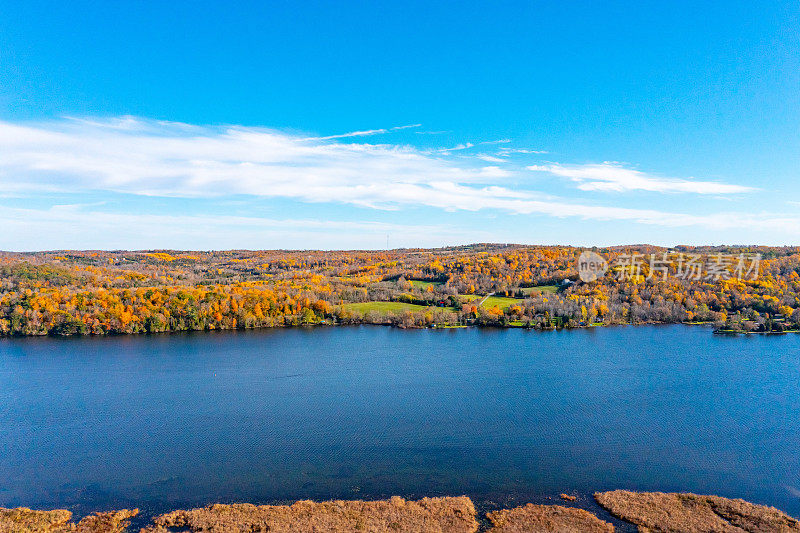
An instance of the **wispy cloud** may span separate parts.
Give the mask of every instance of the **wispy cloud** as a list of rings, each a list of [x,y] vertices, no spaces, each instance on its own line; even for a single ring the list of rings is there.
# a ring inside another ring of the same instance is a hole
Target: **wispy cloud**
[[[677,178],[665,178],[652,175],[611,162],[605,162],[601,164],[571,165],[551,164],[527,166],[528,170],[540,172],[545,172],[574,181],[579,183],[578,188],[586,191],[606,191],[623,192],[637,190],[668,193],[675,192],[702,194],[726,194],[750,192],[756,189],[745,186],[709,181],[703,181],[692,178],[687,179]]]
[[[448,148],[442,148],[434,151],[434,152],[443,153],[466,150],[471,148],[475,146],[473,143],[468,142],[464,143],[461,143],[452,147]]]
[[[208,127],[127,118],[108,120],[67,120],[22,124],[0,122],[0,194],[38,195],[44,192],[81,193],[101,191],[150,196],[201,198],[246,195],[261,198],[285,198],[306,202],[331,202],[382,209],[426,207],[452,211],[494,210],[510,214],[529,214],[597,220],[625,221],[670,227],[761,228],[797,235],[800,231],[799,218],[769,213],[741,214],[721,213],[701,215],[601,205],[585,200],[564,200],[536,191],[512,186],[524,180],[523,171],[504,160],[483,154],[432,152],[402,145],[343,142],[331,137],[308,138],[275,130],[234,126]],[[747,187],[697,180],[660,178],[610,163],[598,165],[569,166],[556,164],[528,168],[574,179],[582,190],[642,190],[718,194],[750,191]]]
[[[493,156],[486,154],[480,154],[476,155],[476,157],[481,160],[489,162],[501,163],[505,163],[508,161],[507,160],[499,157]]]
[[[358,137],[378,135],[400,130],[419,127],[423,124],[412,124],[410,125],[398,126],[390,128],[386,128],[349,132],[345,133],[320,137],[311,137],[302,140],[311,141],[316,140],[316,141],[337,139],[353,137]]]
[[[543,150],[536,150],[526,149],[512,148],[502,147],[498,152],[505,154],[547,154],[550,152]]]
[[[420,123],[416,123],[418,124],[413,124],[401,126],[397,126],[390,129],[392,130],[398,130],[421,127],[423,125]]]
[[[463,183],[490,182],[508,175],[506,171],[477,160],[459,163],[406,146],[381,144],[343,143],[330,139],[301,137],[273,130],[233,126],[221,128],[166,124],[133,118],[121,130],[113,119],[108,127],[101,121],[57,121],[35,124],[14,124],[0,121],[0,193],[43,192],[72,192],[84,190],[101,190],[144,195],[199,197],[245,194],[266,197],[285,197],[311,201],[329,201],[377,205],[395,202],[391,192],[399,186],[451,182]]]

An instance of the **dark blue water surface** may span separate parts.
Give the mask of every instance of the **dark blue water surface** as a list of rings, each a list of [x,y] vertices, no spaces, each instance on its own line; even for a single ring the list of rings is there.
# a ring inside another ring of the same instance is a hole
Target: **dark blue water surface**
[[[273,502],[300,499],[408,497],[467,494],[479,502],[525,502],[566,491],[582,493],[615,488],[712,493],[774,505],[796,516],[800,515],[800,335],[720,337],[701,327],[661,326],[550,332],[515,330],[402,330],[380,327],[352,327],[69,339],[21,338],[0,340],[0,506],[67,507],[78,510],[137,506],[154,511],[226,501]]]

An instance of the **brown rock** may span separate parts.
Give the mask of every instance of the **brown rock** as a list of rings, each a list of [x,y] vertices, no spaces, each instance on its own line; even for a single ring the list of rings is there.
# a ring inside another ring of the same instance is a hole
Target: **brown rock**
[[[12,509],[0,508],[0,533],[46,532],[57,531],[66,526],[72,515],[70,511],[64,510],[40,511],[22,507]]]
[[[595,494],[595,500],[615,516],[638,525],[640,532],[664,533],[668,532],[697,533],[735,533],[800,532],[800,522],[775,508],[766,506],[753,504],[740,499],[730,499],[721,497],[679,493],[645,493],[617,490]]]
[[[573,495],[565,494],[567,493],[563,493],[559,495],[560,498],[567,501],[576,501],[577,499],[577,497]]]
[[[611,533],[615,530],[613,525],[601,520],[586,510],[555,505],[543,505],[527,504],[527,505],[508,510],[495,511],[486,514],[494,526],[489,533],[519,533],[544,532],[570,533],[574,532],[589,533]]]
[[[138,514],[138,509],[132,510],[125,510],[105,512],[99,512],[84,518],[77,524],[75,531],[79,533],[121,533],[125,531],[129,524],[128,519]]]
[[[466,497],[426,498],[416,501],[407,501],[397,496],[385,501],[331,501],[325,502],[299,501],[291,505],[257,506],[249,504],[215,505],[187,511],[174,511],[155,518],[155,526],[141,531],[149,533],[161,532],[170,527],[184,527],[193,532],[259,532],[282,533],[361,531],[365,532],[474,533],[479,529],[472,500]]]
[[[127,519],[138,514],[138,510],[126,510],[96,513],[83,519],[77,524],[69,522],[72,515],[69,510],[37,511],[26,508],[6,509],[0,507],[0,533],[122,533],[129,525]]]

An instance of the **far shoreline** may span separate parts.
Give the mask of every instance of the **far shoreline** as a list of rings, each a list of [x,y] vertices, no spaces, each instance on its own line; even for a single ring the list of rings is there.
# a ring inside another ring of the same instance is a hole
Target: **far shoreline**
[[[128,333],[112,332],[101,334],[88,333],[84,334],[75,333],[63,334],[46,333],[42,334],[0,334],[0,339],[49,338],[53,339],[112,338],[143,338],[187,334],[263,331],[275,331],[301,329],[367,327],[383,327],[400,330],[430,330],[434,331],[471,329],[484,330],[520,330],[540,332],[548,332],[581,331],[598,329],[626,328],[680,326],[713,328],[715,323],[709,322],[665,322],[649,321],[648,322],[576,325],[548,328],[544,328],[521,325],[481,324],[414,326],[408,326],[390,323],[355,322],[345,323],[320,323],[273,325],[250,328],[218,328],[184,329],[150,332],[145,331]],[[716,328],[711,332],[715,335],[729,336],[750,335],[780,335],[800,333],[800,329],[789,329],[781,331],[742,331]]]

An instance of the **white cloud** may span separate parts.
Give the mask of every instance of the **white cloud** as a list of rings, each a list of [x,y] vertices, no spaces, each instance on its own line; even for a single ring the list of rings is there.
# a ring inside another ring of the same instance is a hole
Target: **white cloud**
[[[498,139],[500,140],[489,141],[485,141],[478,143],[481,145],[503,144],[512,143],[511,139]]]
[[[448,148],[444,148],[436,150],[434,152],[444,153],[456,151],[460,151],[468,149],[474,147],[474,144],[468,142],[466,143],[461,143],[455,146]]]
[[[669,178],[657,177],[637,170],[626,168],[616,163],[606,162],[600,164],[572,165],[553,164],[528,166],[528,170],[534,171],[547,172],[579,183],[578,188],[587,191],[608,191],[623,192],[635,190],[658,192],[679,192],[701,194],[727,194],[748,192],[756,190],[750,187],[709,181],[702,181],[693,179]]]
[[[412,128],[418,128],[423,124],[412,124],[410,125],[398,126],[390,128],[385,128],[350,132],[346,133],[320,137],[314,137],[303,139],[305,141],[313,141],[328,140],[353,137],[368,136],[384,134],[395,131]]]
[[[327,140],[345,138],[351,137],[368,136],[388,133],[390,131],[387,129],[375,129],[371,130],[356,131],[340,134],[332,135],[321,137],[311,137],[303,140],[309,141],[314,140]]]
[[[428,154],[407,146],[333,142],[329,139],[310,139],[273,130],[240,127],[210,128],[128,119],[122,129],[119,120],[101,121],[56,121],[42,124],[22,125],[0,122],[0,193],[100,190],[146,195],[201,197],[241,194],[269,197],[285,197],[315,202],[332,201],[389,206],[395,202],[390,192],[395,186],[445,181],[465,183],[503,178],[507,172],[494,166],[487,166],[478,160],[458,164],[439,155]]]
[[[500,149],[500,153],[505,155],[510,154],[548,154],[548,151],[541,150],[519,149],[504,147]]]
[[[491,162],[501,163],[505,163],[508,161],[507,160],[497,157],[485,154],[479,154],[475,157],[484,161]]]
[[[647,209],[597,205],[587,202],[560,200],[535,191],[510,188],[521,177],[513,165],[497,157],[487,166],[485,154],[471,155],[428,152],[408,146],[343,142],[330,138],[309,138],[268,129],[233,126],[215,128],[124,117],[110,120],[71,119],[32,124],[0,123],[0,194],[18,198],[45,193],[87,193],[96,191],[183,198],[202,198],[244,195],[262,198],[286,198],[306,202],[333,202],[384,209],[421,206],[451,211],[495,210],[513,214],[529,214],[597,220],[626,221],[655,226],[680,227],[702,226],[710,229],[753,228],[799,235],[799,218],[766,213],[751,214],[723,213],[696,215]],[[723,194],[751,190],[745,187],[705,181],[659,178],[609,163],[579,166],[552,165],[528,167],[573,179],[584,190],[643,190]],[[182,221],[190,229],[225,223],[229,227],[255,227],[262,222],[237,218],[225,222],[220,219],[201,218]],[[19,227],[24,217],[4,209],[3,228]],[[148,217],[152,235],[157,238],[160,223]],[[57,232],[60,224],[53,222],[49,229]],[[69,228],[69,217],[65,217],[62,225]],[[81,216],[82,211],[72,211],[70,216]],[[475,146],[466,142],[462,148]]]

